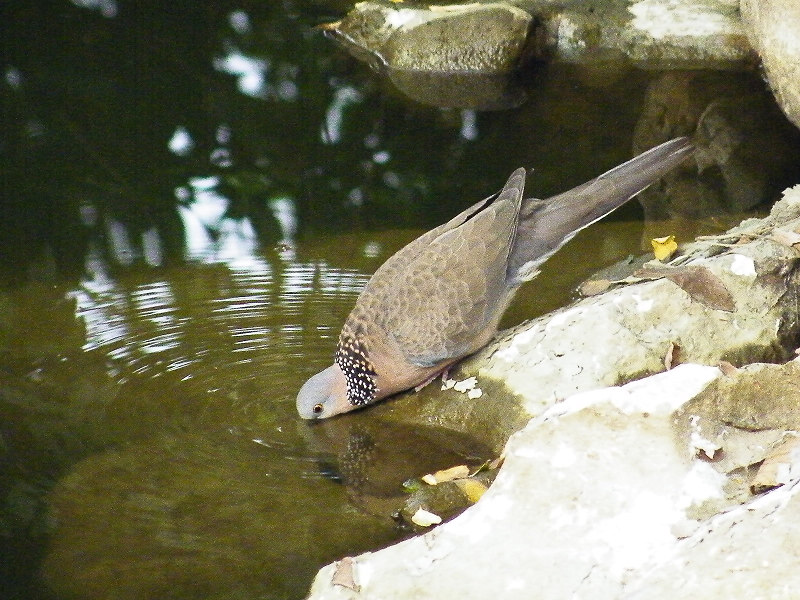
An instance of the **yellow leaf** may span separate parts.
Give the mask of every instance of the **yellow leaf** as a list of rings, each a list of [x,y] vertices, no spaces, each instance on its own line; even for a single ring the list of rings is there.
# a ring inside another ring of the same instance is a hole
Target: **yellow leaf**
[[[475,504],[488,489],[484,484],[477,480],[473,479],[460,479],[455,481],[460,489],[471,503]]]
[[[651,239],[651,243],[656,259],[663,262],[671,257],[678,248],[674,235],[664,237]]]

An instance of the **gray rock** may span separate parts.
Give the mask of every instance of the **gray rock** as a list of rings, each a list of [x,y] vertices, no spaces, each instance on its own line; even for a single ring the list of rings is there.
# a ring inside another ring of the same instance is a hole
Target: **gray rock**
[[[326,31],[356,57],[367,62],[386,75],[403,93],[419,101],[445,107],[505,108],[521,103],[525,98],[515,80],[515,74],[525,59],[524,54],[532,21],[530,13],[502,3],[472,4],[411,8],[403,4],[389,5],[376,2],[360,2],[342,20],[323,27]]]
[[[649,222],[682,216],[697,227],[700,219],[712,217],[719,220],[729,214],[738,223],[743,212],[761,204],[774,201],[786,187],[799,179],[800,169],[797,159],[797,149],[800,145],[799,131],[787,121],[769,94],[765,94],[762,82],[746,74],[711,72],[673,71],[662,75],[650,84],[634,136],[634,152],[638,152],[676,135],[693,135],[696,146],[695,160],[668,174],[658,186],[653,186],[638,196]]]
[[[597,80],[613,79],[633,66],[645,69],[747,69],[757,62],[738,15],[736,3],[730,0],[708,0],[704,2],[656,0],[606,0],[602,3],[519,0],[512,2],[486,2],[424,6],[374,1],[360,2],[342,19],[322,28],[355,56],[385,74],[399,90],[417,101],[444,107],[499,109],[518,105],[525,99],[521,78],[530,70],[534,60],[579,65],[599,70]]]
[[[796,126],[800,127],[800,5],[794,0],[741,0],[741,11],[749,38],[761,58],[770,86],[785,114]]]

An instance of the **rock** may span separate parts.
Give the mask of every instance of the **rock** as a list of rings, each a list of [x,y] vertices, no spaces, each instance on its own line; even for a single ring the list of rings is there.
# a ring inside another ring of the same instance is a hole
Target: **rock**
[[[521,103],[525,98],[515,80],[515,74],[525,58],[524,54],[532,21],[531,14],[503,3],[472,4],[410,8],[403,4],[387,5],[376,2],[360,2],[341,21],[324,26],[327,33],[346,47],[355,57],[365,61],[385,73],[397,88],[415,100],[444,107],[507,108]]]
[[[800,275],[795,269],[797,251],[777,243],[749,241],[726,253],[709,257],[720,249],[712,239],[703,251],[703,243],[685,249],[684,264],[707,267],[730,292],[736,305],[735,313],[713,308],[695,300],[673,282],[660,280],[626,286],[582,301],[514,329],[473,359],[482,386],[481,376],[501,378],[513,393],[520,395],[524,406],[531,415],[539,414],[553,403],[574,393],[606,385],[613,385],[662,370],[665,355],[672,344],[679,346],[681,361],[715,364],[722,360],[740,364],[761,360],[785,360],[791,356],[796,338],[793,283]],[[769,221],[752,220],[740,229],[732,230],[731,239],[738,240],[749,230],[753,232],[773,226]]]
[[[741,0],[741,12],[749,39],[761,58],[768,81],[773,92],[786,116],[798,127],[800,126],[800,5],[795,0]]]
[[[746,74],[677,71],[664,74],[650,84],[634,135],[634,151],[638,152],[675,135],[694,134],[696,146],[695,163],[687,163],[666,176],[658,186],[653,186],[639,195],[648,222],[684,217],[698,228],[708,225],[698,222],[705,217],[740,219],[743,212],[776,199],[782,190],[800,178],[800,169],[795,158],[800,147],[800,134],[784,117],[771,97],[764,93],[762,82]],[[662,234],[656,229],[660,224],[646,225],[646,239]],[[694,236],[694,231],[683,231],[684,236]]]
[[[535,4],[545,32],[543,46],[545,54],[555,61],[587,65],[623,61],[645,69],[742,69],[753,63],[754,57],[739,17],[736,2],[723,0],[709,0],[705,2],[652,0],[618,0],[601,3],[568,3],[555,9],[551,3],[544,11],[536,3],[523,3],[523,6]]]
[[[756,62],[733,0],[710,0],[700,4],[687,0],[676,2],[665,0],[608,0],[600,5],[581,2],[558,4],[541,0],[521,0],[513,3],[493,2],[409,7],[406,3],[360,2],[341,20],[322,27],[356,57],[384,73],[401,92],[418,101],[444,107],[490,109],[508,108],[522,103],[525,98],[520,75],[530,70],[532,60],[581,65],[597,71],[595,79],[607,82],[621,76],[633,66],[645,69],[748,69]]]
[[[792,546],[800,533],[800,487],[795,480],[791,485],[781,487],[747,504],[716,517],[705,527],[683,542],[673,560],[666,562],[634,584],[623,598],[639,600],[686,597],[701,597],[707,600],[734,598],[769,598],[773,600],[788,600],[795,597],[799,579],[795,557],[785,549]]]
[[[332,584],[335,565],[322,568],[314,582],[310,599],[400,598],[475,599],[498,596],[505,599],[587,597],[600,599],[684,597],[688,588],[693,596],[711,600],[740,596],[731,586],[731,577],[756,597],[791,598],[800,578],[785,548],[800,532],[798,475],[764,495],[733,499],[726,494],[729,477],[719,471],[673,430],[672,413],[724,377],[720,369],[686,364],[671,371],[622,386],[577,394],[540,416],[509,440],[504,464],[493,486],[474,507],[433,531],[383,550],[351,558],[353,580],[360,592]]]
[[[771,429],[800,429],[800,362],[794,360],[781,365],[760,363],[750,364],[717,381],[687,405],[682,414],[698,418],[715,422],[717,427],[723,425],[747,431],[761,431]]]

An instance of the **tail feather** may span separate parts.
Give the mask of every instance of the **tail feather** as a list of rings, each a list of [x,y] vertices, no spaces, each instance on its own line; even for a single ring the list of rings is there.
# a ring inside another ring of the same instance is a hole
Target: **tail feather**
[[[545,200],[527,199],[522,209],[513,248],[508,265],[507,276],[510,285],[518,284],[536,275],[539,266],[580,231],[610,213],[683,162],[695,149],[688,137],[681,137],[666,142],[579,186]]]

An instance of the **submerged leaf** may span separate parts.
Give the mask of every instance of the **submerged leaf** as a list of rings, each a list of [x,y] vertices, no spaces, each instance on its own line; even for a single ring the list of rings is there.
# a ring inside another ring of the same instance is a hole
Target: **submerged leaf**
[[[601,294],[611,287],[615,282],[608,279],[598,279],[596,280],[592,280],[586,281],[579,286],[579,293],[585,297],[589,297]]]
[[[427,474],[421,478],[424,482],[430,485],[437,485],[437,484],[458,479],[464,478],[469,476],[469,468],[465,465],[460,465],[438,471],[432,474]]]
[[[487,486],[477,480],[469,478],[464,479],[457,479],[455,482],[467,498],[472,504],[476,503],[487,490]]]

